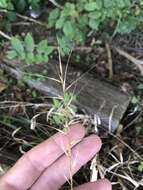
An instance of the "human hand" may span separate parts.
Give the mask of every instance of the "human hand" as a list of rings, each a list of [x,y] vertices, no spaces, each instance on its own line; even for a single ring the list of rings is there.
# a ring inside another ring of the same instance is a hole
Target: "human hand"
[[[59,132],[47,140],[33,148],[22,157],[7,173],[0,178],[0,190],[56,190],[60,188],[70,177],[70,173],[74,174],[86,163],[100,150],[101,146],[101,142],[100,138],[95,135],[92,135],[88,137],[84,138],[85,133],[84,128],[79,125],[76,125],[71,127],[68,133],[66,134]],[[105,180],[99,180],[99,181],[82,185],[78,187],[74,188],[74,190],[89,190],[87,189],[94,190],[112,190],[111,185],[109,181]],[[66,153],[69,148],[72,148],[71,157],[71,164],[70,164],[68,156]],[[71,166],[72,164],[72,170],[70,171]]]

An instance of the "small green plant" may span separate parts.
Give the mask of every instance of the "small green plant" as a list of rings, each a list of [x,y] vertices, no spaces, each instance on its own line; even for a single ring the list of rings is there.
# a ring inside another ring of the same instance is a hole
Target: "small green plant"
[[[141,99],[137,96],[133,96],[132,101],[131,99],[131,103],[135,105],[139,104],[140,100]]]
[[[76,99],[76,97],[71,93],[65,93],[62,99],[58,100],[59,99],[53,99],[53,101],[52,110],[53,110],[51,115],[50,118],[50,123],[53,124],[59,125],[63,125],[71,121],[72,117],[75,115],[76,111],[77,111],[75,105],[74,107],[73,103]]]
[[[138,167],[138,171],[141,172],[143,172],[143,162],[141,162]]]
[[[51,46],[49,46],[47,40],[43,40],[41,41],[37,44],[35,44],[34,40],[31,34],[29,32],[24,38],[23,40],[18,38],[19,37],[12,37],[11,40],[11,47],[9,51],[7,53],[7,57],[9,60],[18,59],[21,61],[22,61],[27,64],[39,63],[44,62],[48,62],[49,58],[49,55],[53,52],[54,48]]]

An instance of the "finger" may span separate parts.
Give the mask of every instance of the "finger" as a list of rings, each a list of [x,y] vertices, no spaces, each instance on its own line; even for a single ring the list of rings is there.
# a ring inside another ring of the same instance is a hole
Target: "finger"
[[[98,152],[101,147],[101,140],[96,135],[92,135],[92,136],[86,138],[73,148],[72,153],[72,157],[71,158],[66,155],[63,156],[48,168],[45,171],[40,177],[37,181],[32,187],[31,190],[40,190],[38,189],[47,190],[55,190],[59,189],[70,177],[72,173],[72,175],[74,174],[86,163]]]
[[[74,188],[74,190],[90,190],[88,189],[93,190],[112,190],[112,186],[110,182],[108,180],[104,179],[105,180],[98,180],[100,181],[90,183],[84,184],[78,187]]]
[[[68,133],[66,134],[58,133],[44,142],[34,148],[23,156],[11,170],[5,175],[3,177],[0,183],[0,188],[2,185],[2,181],[4,186],[5,185],[12,187],[9,189],[11,190],[13,186],[14,187],[13,189],[24,190],[29,188],[47,167],[50,165],[58,158],[63,154],[69,145],[73,146],[78,142],[84,137],[85,132],[83,127],[79,125],[78,125],[71,127]]]

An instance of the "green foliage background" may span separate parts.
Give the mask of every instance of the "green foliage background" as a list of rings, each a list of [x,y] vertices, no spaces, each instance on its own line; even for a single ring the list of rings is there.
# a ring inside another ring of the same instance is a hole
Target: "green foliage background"
[[[128,33],[135,29],[138,26],[142,24],[143,20],[143,0],[79,0],[77,1],[66,1],[64,5],[63,4],[63,9],[55,8],[51,10],[48,18],[48,25],[55,30],[62,40],[66,42],[68,41],[78,43],[84,43],[88,35],[88,33],[92,31],[97,32],[100,28],[113,22],[114,26],[115,33]]]

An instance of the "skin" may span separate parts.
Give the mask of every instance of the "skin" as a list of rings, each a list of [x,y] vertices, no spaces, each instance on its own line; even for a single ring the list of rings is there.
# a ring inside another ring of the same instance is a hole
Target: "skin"
[[[72,171],[72,175],[76,173],[80,168],[95,156],[96,153],[100,150],[101,146],[101,141],[99,137],[95,135],[90,136],[85,138],[85,131],[83,127],[78,124],[77,125],[71,126],[69,131],[65,134],[60,132],[56,134],[47,140],[35,147],[24,155],[7,173],[0,178],[0,189],[3,190],[41,190],[39,189],[46,190],[56,190],[60,188],[70,177]],[[104,179],[93,183],[87,183],[73,189],[75,190],[112,190],[111,184],[108,180]],[[71,156],[70,162],[67,154]],[[71,149],[71,154],[66,151]],[[71,170],[68,169],[71,168]]]

